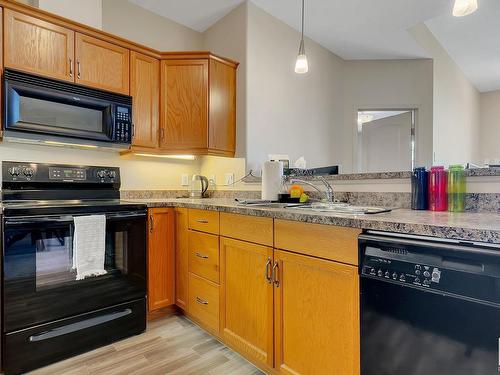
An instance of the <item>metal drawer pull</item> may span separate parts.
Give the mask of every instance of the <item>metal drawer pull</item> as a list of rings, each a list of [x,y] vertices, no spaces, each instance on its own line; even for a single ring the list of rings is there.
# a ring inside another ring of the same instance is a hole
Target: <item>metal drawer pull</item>
[[[81,77],[81,66],[80,61],[77,61],[77,78],[80,79]]]
[[[272,261],[270,257],[268,257],[265,268],[265,277],[266,281],[270,284],[272,284],[272,272],[271,267]]]
[[[151,213],[150,215],[150,233],[153,233],[154,229],[154,217]]]
[[[278,280],[279,272],[279,266],[278,261],[275,261],[272,270],[272,276],[274,281],[274,285],[277,287],[281,286],[280,285],[279,278]]]
[[[197,219],[196,222],[206,224],[208,223],[208,220],[204,219]]]
[[[204,300],[199,297],[196,297],[196,302],[203,305],[208,305],[208,301]]]
[[[195,255],[200,258],[204,259],[208,259],[209,258],[208,255],[205,255],[198,252],[196,252]]]
[[[71,58],[69,59],[70,65],[70,69],[69,76],[72,78],[73,77],[74,63],[72,59]]]
[[[116,312],[103,315],[91,318],[78,322],[70,324],[56,328],[37,334],[30,336],[29,339],[30,342],[35,342],[53,338],[72,333],[88,328],[92,327],[112,321],[126,316],[132,314],[132,310],[128,308],[121,311]]]

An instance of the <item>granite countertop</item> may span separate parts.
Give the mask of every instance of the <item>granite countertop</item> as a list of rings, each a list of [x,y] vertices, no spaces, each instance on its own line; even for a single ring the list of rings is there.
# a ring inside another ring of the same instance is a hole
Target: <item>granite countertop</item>
[[[233,199],[213,198],[196,199],[176,198],[169,199],[134,199],[129,201],[147,204],[148,207],[182,207],[204,209],[256,216],[272,217],[278,219],[293,220],[312,223],[325,224],[402,233],[489,243],[500,244],[500,213],[479,213],[473,212],[457,213],[422,211],[414,211],[406,209],[396,209],[391,212],[372,215],[359,215],[280,208],[259,207],[238,205]]]

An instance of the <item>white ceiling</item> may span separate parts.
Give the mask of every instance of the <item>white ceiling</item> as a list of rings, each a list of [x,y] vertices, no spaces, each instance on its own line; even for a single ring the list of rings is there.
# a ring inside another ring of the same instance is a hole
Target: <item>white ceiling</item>
[[[449,14],[442,15],[425,23],[440,43],[459,66],[471,82],[482,92],[500,89],[500,0],[479,0],[479,11],[469,16],[461,18],[456,18]]]
[[[306,35],[344,59],[401,59],[430,57],[406,30],[420,23],[425,23],[443,46],[462,69],[466,75],[481,92],[500,88],[500,0],[479,0],[479,11],[467,17],[457,18],[451,16],[453,0],[306,0]],[[134,3],[198,31],[202,32],[228,13],[245,0],[128,0]],[[296,29],[300,29],[301,0],[250,0],[257,6]]]

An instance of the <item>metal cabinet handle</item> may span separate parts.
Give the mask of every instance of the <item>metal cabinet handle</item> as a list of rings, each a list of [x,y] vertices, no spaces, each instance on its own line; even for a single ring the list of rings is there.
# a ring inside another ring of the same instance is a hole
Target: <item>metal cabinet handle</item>
[[[80,79],[81,77],[81,66],[80,61],[77,61],[77,78]]]
[[[195,255],[200,258],[204,259],[208,259],[209,258],[208,255],[205,255],[198,252],[196,252]]]
[[[160,131],[160,140],[163,141],[164,141],[164,136],[165,132],[163,128],[161,128]]]
[[[199,297],[196,297],[196,302],[203,305],[208,305],[208,301],[204,300]]]
[[[69,76],[72,78],[73,77],[74,63],[72,59],[70,57],[69,61],[70,65],[70,69]]]
[[[197,219],[196,222],[200,223],[207,224],[209,221],[205,219]]]
[[[135,125],[133,122],[131,125],[131,134],[132,138],[135,137]]]
[[[270,284],[272,284],[272,272],[271,267],[272,261],[270,257],[268,257],[265,268],[265,277],[266,281]]]
[[[154,217],[151,213],[150,218],[150,233],[152,233],[154,229]]]
[[[275,286],[278,287],[280,286],[279,275],[279,265],[278,261],[275,261],[272,270],[272,275],[273,281]]]

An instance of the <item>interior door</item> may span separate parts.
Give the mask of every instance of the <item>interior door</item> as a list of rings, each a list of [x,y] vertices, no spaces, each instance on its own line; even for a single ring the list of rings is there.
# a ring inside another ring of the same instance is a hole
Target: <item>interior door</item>
[[[159,69],[159,61],[154,58],[132,51],[130,57],[131,72],[130,73],[130,93],[133,98],[133,117],[134,129],[133,146],[151,147],[153,148],[158,147],[159,119],[159,77],[160,73]]]
[[[8,9],[4,9],[5,34],[4,41],[4,66],[62,80],[74,82],[74,42],[75,34],[72,30]]]
[[[207,148],[208,144],[208,61],[203,59],[193,60],[164,60],[161,64],[161,116],[160,147],[173,150],[194,151]]]
[[[272,368],[273,362],[273,286],[266,278],[266,265],[270,271],[273,254],[271,248],[221,237],[220,243],[221,253],[221,330],[225,341],[248,357]]]
[[[101,89],[129,95],[129,50],[125,48],[82,34],[76,32],[75,41],[75,56],[76,64],[75,71],[77,83]]]
[[[278,264],[278,272],[276,278],[279,283],[275,288],[275,368],[282,374],[321,375],[359,375],[359,279],[356,267],[311,257],[275,250],[274,256]]]

